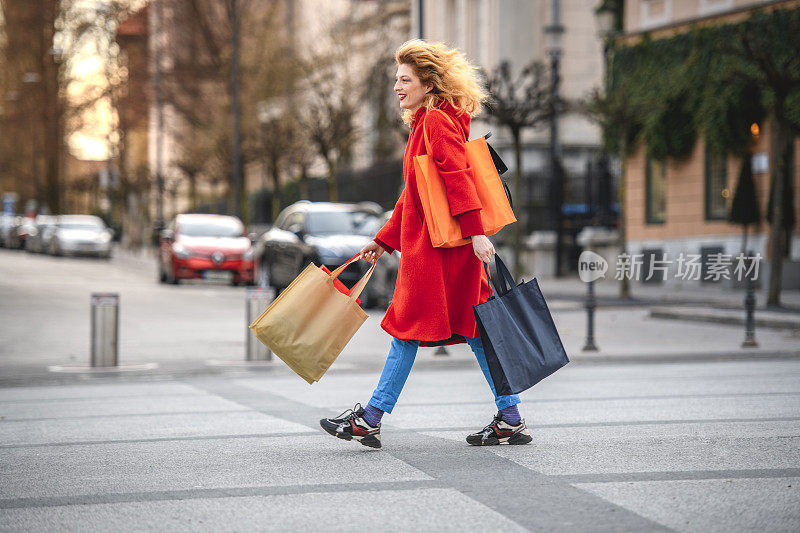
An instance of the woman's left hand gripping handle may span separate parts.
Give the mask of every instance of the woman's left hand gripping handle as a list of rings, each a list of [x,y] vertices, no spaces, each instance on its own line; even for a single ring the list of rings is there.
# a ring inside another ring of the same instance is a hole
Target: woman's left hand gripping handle
[[[483,263],[490,263],[494,256],[495,250],[493,245],[486,235],[475,235],[471,237],[474,253]]]

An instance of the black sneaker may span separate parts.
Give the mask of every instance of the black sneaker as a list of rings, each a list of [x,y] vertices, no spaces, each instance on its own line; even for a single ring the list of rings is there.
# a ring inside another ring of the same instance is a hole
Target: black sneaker
[[[320,424],[323,429],[330,434],[341,439],[348,440],[356,439],[363,445],[374,448],[381,448],[380,431],[380,423],[374,427],[367,423],[363,418],[364,408],[358,402],[353,409],[349,409],[336,417],[321,419]]]
[[[521,419],[519,425],[511,425],[502,419],[502,415],[499,411],[491,423],[482,430],[466,437],[467,442],[471,445],[477,446],[490,445],[497,445],[503,443],[507,443],[511,445],[521,445],[530,443],[532,440],[530,433],[525,424],[524,419]]]

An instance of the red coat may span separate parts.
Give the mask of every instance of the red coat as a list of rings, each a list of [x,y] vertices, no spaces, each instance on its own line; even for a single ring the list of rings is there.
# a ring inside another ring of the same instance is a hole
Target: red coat
[[[437,111],[429,114],[423,106],[414,115],[403,164],[405,187],[389,220],[377,234],[375,240],[390,253],[399,249],[401,256],[394,297],[381,323],[384,330],[400,340],[419,340],[423,346],[433,343],[448,344],[463,342],[459,336],[479,337],[472,306],[487,300],[490,294],[482,263],[474,254],[471,243],[455,248],[436,248],[432,246],[418,193],[413,160],[414,155],[426,154],[422,125],[426,126],[434,160],[444,181],[451,214],[458,219],[464,237],[483,233],[480,217],[480,205],[471,171],[467,164],[464,144],[469,135],[470,118],[467,113],[458,114],[453,106],[444,102],[439,108],[449,114],[452,121]]]

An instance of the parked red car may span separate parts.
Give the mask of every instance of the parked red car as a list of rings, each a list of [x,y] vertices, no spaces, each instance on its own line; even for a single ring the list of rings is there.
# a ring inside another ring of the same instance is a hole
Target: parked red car
[[[246,235],[244,226],[238,218],[230,216],[203,214],[182,214],[175,217],[160,236],[159,268],[159,280],[163,283],[177,283],[182,279],[202,279],[226,282],[236,284],[254,284],[254,270],[253,251],[250,240]]]

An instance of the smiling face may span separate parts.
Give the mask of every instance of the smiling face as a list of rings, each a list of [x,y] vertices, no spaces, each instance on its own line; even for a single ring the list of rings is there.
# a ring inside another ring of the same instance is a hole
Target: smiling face
[[[432,85],[423,85],[414,72],[412,67],[407,64],[400,64],[397,69],[396,82],[394,86],[394,90],[398,96],[399,102],[401,108],[413,111],[419,108],[423,101],[426,94],[432,89]]]

